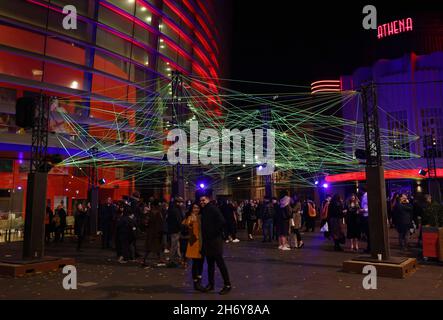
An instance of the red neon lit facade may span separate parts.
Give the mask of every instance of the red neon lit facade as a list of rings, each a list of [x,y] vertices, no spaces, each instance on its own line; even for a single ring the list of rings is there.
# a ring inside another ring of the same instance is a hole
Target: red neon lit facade
[[[90,135],[109,143],[133,143],[137,138],[135,112],[130,106],[165,87],[175,69],[187,75],[193,75],[206,79],[201,82],[190,83],[192,87],[207,95],[208,112],[219,113],[217,94],[220,75],[220,52],[218,31],[214,21],[212,0],[201,1],[191,0],[73,0],[68,2],[63,0],[16,0],[0,2],[0,126],[0,179],[5,182],[0,188],[14,194],[13,207],[7,208],[0,207],[0,211],[23,212],[26,193],[26,165],[29,158],[29,151],[25,150],[29,136],[17,137],[14,116],[15,100],[20,96],[44,93],[70,100],[62,106],[71,116],[76,118]],[[50,172],[47,194],[53,205],[55,200],[65,196],[69,212],[72,212],[73,200],[86,199],[87,177],[77,168],[70,167]],[[128,176],[123,168],[99,169],[97,175],[108,183],[100,187],[102,199],[108,196],[118,199],[125,195],[130,195],[135,187],[134,179],[124,179]],[[64,30],[62,26],[63,15],[62,10],[65,4],[75,5],[78,15],[77,30]],[[115,116],[109,114],[109,110],[121,115],[121,120],[127,126],[119,131],[112,129],[112,123],[116,121]],[[59,148],[59,144],[51,140],[50,147]]]
[[[377,34],[378,39],[381,39],[390,36],[406,32],[413,31],[413,19],[411,18],[404,18],[406,19],[397,20],[378,26],[377,30],[378,36]]]

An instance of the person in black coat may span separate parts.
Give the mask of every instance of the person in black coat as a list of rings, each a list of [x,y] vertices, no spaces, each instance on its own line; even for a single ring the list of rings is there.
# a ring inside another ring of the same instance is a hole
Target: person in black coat
[[[131,255],[130,244],[133,238],[133,225],[132,220],[130,216],[131,214],[130,207],[124,203],[120,202],[118,210],[120,211],[121,215],[117,222],[116,231],[117,250],[119,258],[118,259],[118,263],[127,263],[128,261],[133,259]]]
[[[66,220],[67,214],[65,209],[64,208],[64,203],[62,200],[56,210],[56,216],[58,216],[59,222],[59,224],[55,226],[55,242],[59,242],[57,241],[63,242],[64,240],[64,235],[67,224]]]
[[[334,242],[334,251],[343,251],[343,248],[339,245],[345,243],[344,226],[343,219],[346,212],[343,201],[340,195],[336,193],[333,197],[329,205],[328,210],[328,220],[329,230],[331,234],[332,238]]]
[[[152,252],[155,255],[159,263],[161,260],[162,243],[163,229],[163,225],[162,210],[157,201],[152,201],[148,215],[147,223],[146,228],[146,248],[145,255],[143,261],[143,265],[146,266],[147,264],[147,259]]]
[[[102,234],[102,249],[108,249],[112,247],[111,243],[112,241],[112,224],[116,209],[113,203],[112,198],[108,197],[106,203],[101,208],[99,215],[99,230]]]
[[[184,218],[183,208],[185,203],[182,197],[176,197],[169,207],[167,216],[168,232],[170,236],[171,241],[170,256],[172,263],[179,263],[182,257],[180,250],[180,234],[182,230],[182,222]]]
[[[225,237],[226,243],[231,242],[239,242],[236,235],[236,230],[235,209],[232,203],[228,200],[222,204],[221,208],[224,218],[226,222],[225,229]]]
[[[81,247],[85,236],[86,236],[86,227],[88,220],[88,208],[79,203],[77,206],[75,216],[75,225],[74,223],[75,234],[77,237],[77,251],[81,251]]]
[[[402,194],[399,201],[394,208],[393,216],[395,220],[395,226],[398,232],[399,238],[399,245],[402,250],[406,249],[408,244],[407,236],[410,229],[412,225],[413,215],[413,207],[409,202],[408,198],[406,194]]]
[[[208,196],[202,196],[200,199],[200,206],[202,207],[201,216],[202,248],[202,256],[206,257],[208,268],[208,280],[209,284],[205,288],[205,292],[214,290],[214,283],[215,265],[216,263],[224,280],[224,287],[219,293],[222,295],[229,293],[231,290],[231,285],[227,268],[223,256],[223,229],[225,224],[225,220],[222,214],[218,208],[210,203],[210,200]]]

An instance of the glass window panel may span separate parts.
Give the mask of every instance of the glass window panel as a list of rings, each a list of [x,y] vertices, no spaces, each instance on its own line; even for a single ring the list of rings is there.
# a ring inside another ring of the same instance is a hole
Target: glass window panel
[[[132,36],[133,22],[122,16],[104,7],[100,7],[99,14],[99,21],[115,29],[128,35]]]
[[[123,79],[128,79],[129,69],[129,63],[125,61],[105,54],[99,51],[96,51],[94,61],[94,68],[113,75]]]
[[[140,3],[137,3],[136,13],[136,17],[138,18],[144,22],[150,25],[152,25],[152,20],[153,14],[147,7]]]
[[[132,57],[133,60],[138,62],[146,66],[149,66],[150,58],[149,54],[143,49],[139,47],[135,46],[133,46]]]
[[[74,89],[83,90],[83,80],[84,74],[82,71],[46,62],[44,68],[43,82],[50,83],[57,85]]]
[[[20,0],[8,1],[2,0],[0,8],[0,14],[10,18],[16,19],[20,21],[28,23],[35,26],[46,27],[47,13],[47,9],[41,6],[30,3],[25,0]]]
[[[15,55],[4,52],[0,52],[0,73],[17,77],[31,80],[40,81],[43,73],[43,66],[42,62],[37,60],[25,57]]]
[[[67,61],[78,64],[83,65],[85,64],[85,49],[74,44],[54,38],[48,36],[46,51],[46,55],[50,56]]]
[[[167,25],[164,23],[162,23],[162,25],[161,32],[165,35],[172,39],[174,42],[178,43],[179,39],[179,35],[174,31]]]
[[[151,36],[152,36],[150,32],[142,27],[138,25],[135,25],[134,32],[134,38],[138,41],[149,46],[150,46]]]
[[[101,47],[117,53],[126,57],[130,57],[131,48],[131,44],[123,39],[101,28],[97,28],[97,39],[96,41],[97,45]]]
[[[100,95],[120,100],[126,100],[128,95],[127,84],[110,78],[105,77],[100,75],[94,74],[93,79],[92,92]]]
[[[28,51],[42,54],[44,51],[44,36],[35,33],[4,25],[0,25],[0,44],[21,49]]]
[[[134,6],[136,2],[136,0],[109,0],[107,1],[118,7],[131,14],[132,16],[134,13]]]

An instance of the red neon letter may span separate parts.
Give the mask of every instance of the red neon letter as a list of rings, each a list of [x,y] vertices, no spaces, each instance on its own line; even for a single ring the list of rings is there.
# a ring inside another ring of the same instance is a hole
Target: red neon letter
[[[398,27],[397,29],[397,25],[398,21],[397,20],[393,22],[393,28],[394,34],[398,34],[399,32]]]
[[[405,30],[405,24],[404,19],[403,19],[399,21],[399,30],[400,32],[404,32]]]
[[[388,34],[389,36],[394,34],[393,31],[393,23],[391,22],[392,23],[388,23]]]
[[[383,30],[382,26],[380,26],[377,28],[378,32],[378,39],[384,38],[383,37]]]
[[[406,21],[406,30],[408,31],[412,31],[413,29],[413,23],[412,18],[407,18]]]

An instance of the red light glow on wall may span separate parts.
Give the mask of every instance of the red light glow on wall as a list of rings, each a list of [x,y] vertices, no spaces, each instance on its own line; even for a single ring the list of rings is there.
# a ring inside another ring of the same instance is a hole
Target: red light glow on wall
[[[417,169],[392,170],[386,170],[384,175],[386,180],[412,179],[417,180],[421,180],[425,178],[419,173],[421,169],[417,168]],[[347,173],[327,176],[325,179],[326,182],[331,183],[335,183],[355,181],[366,181],[366,172],[351,172]],[[442,179],[443,175],[443,168],[437,168],[437,177]]]
[[[408,32],[413,30],[413,22],[412,18],[404,18],[406,19],[397,20],[378,26],[377,30],[378,34],[378,39],[382,39],[386,37],[401,33]]]

